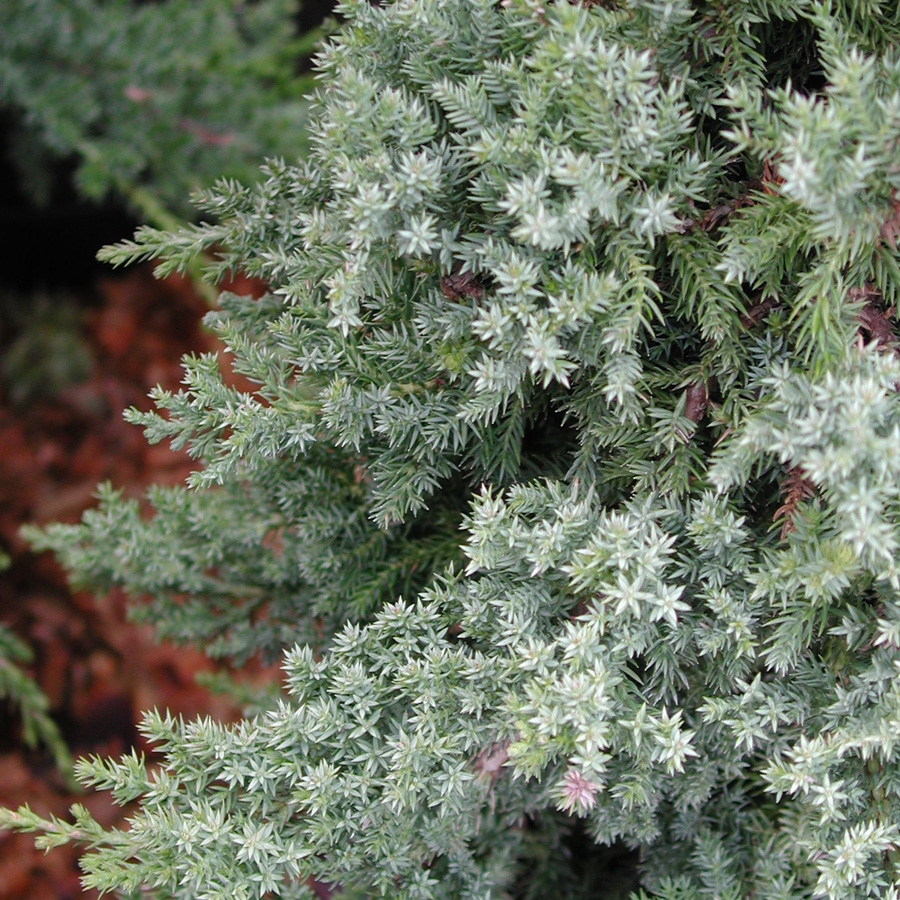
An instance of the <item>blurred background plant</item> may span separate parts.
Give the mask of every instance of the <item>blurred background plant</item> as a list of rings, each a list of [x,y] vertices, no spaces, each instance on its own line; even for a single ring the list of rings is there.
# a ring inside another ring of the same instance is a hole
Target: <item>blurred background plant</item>
[[[32,662],[33,654],[29,647],[0,623],[0,698],[11,700],[21,711],[23,741],[31,749],[41,744],[49,749],[59,770],[68,778],[72,775],[72,758],[56,723],[49,714],[49,701],[36,683],[19,664]]]
[[[306,93],[311,86],[311,76],[300,72],[318,37],[318,29],[297,35],[295,0],[169,0],[139,4],[129,0],[5,0],[0,25],[0,101],[9,114],[11,159],[31,199],[44,206],[51,200],[54,164],[69,157],[74,163],[74,183],[82,196],[100,201],[115,192],[141,220],[168,227],[174,215],[191,217],[190,194],[220,177],[255,178],[260,158],[271,156],[298,157],[305,148]]]
[[[325,0],[161,0],[5,0],[0,6],[0,228],[4,236],[0,293],[0,618],[0,802],[27,796],[44,810],[62,812],[71,804],[71,755],[122,750],[141,740],[134,727],[136,712],[150,704],[227,718],[242,700],[212,699],[193,680],[206,665],[201,656],[156,647],[151,631],[124,623],[125,600],[115,594],[101,602],[72,591],[54,562],[28,552],[17,533],[25,522],[78,519],[99,480],[111,477],[137,495],[148,482],[180,482],[189,468],[186,458],[159,448],[146,452],[140,433],[120,420],[124,407],[142,403],[155,383],[178,384],[181,354],[213,343],[199,325],[213,291],[194,278],[155,282],[144,269],[113,278],[94,258],[101,245],[122,239],[143,223],[171,229],[195,217],[190,195],[223,177],[254,181],[265,156],[294,160],[305,154],[309,57],[326,29],[330,0]],[[32,852],[30,844],[4,834],[0,841],[0,899],[80,896],[74,855],[52,861]]]
[[[0,367],[0,374],[7,389],[7,397],[13,407],[22,409],[30,402],[46,397],[57,397],[67,386],[82,382],[89,376],[93,363],[88,345],[82,337],[83,323],[77,297],[58,293],[52,295],[39,290],[29,295],[8,294],[0,298],[0,315],[11,325],[16,335],[5,345]]]

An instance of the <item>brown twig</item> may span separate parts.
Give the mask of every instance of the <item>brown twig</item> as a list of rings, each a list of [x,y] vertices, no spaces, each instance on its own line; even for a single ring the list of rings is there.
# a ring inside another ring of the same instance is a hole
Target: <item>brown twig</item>
[[[687,387],[685,393],[685,416],[693,422],[698,423],[703,419],[708,405],[709,396],[708,389],[708,385],[706,381],[697,381]]]
[[[743,327],[748,330],[752,328],[768,314],[768,312],[777,307],[778,303],[772,299],[767,299],[753,306],[749,309],[740,317],[740,321]]]
[[[897,239],[900,234],[900,199],[898,199],[897,192],[893,191],[890,207],[891,213],[887,219],[883,222],[879,229],[881,237],[886,241],[893,251],[897,251]]]
[[[784,519],[782,526],[781,535],[782,540],[786,539],[787,535],[794,530],[793,516],[799,503],[813,496],[815,492],[815,486],[809,479],[801,466],[793,466],[788,472],[786,477],[781,486],[783,502],[773,515],[773,522]]]
[[[475,275],[470,270],[459,267],[452,272],[442,277],[440,283],[441,290],[445,296],[452,300],[456,300],[466,297],[473,297],[479,300],[483,297],[484,287],[479,283]]]

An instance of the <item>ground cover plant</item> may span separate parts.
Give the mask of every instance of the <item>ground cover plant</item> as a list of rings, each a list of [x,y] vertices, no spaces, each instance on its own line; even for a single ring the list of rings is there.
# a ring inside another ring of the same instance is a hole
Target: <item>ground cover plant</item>
[[[183,391],[155,391],[156,413],[129,413],[153,440],[188,448],[199,464],[184,487],[151,490],[152,517],[109,487],[81,524],[31,532],[35,547],[53,549],[79,581],[150,596],[138,609],[162,634],[234,660],[284,653],[285,693],[270,708],[234,726],[148,714],[143,727],[164,758],[151,772],[137,756],[79,763],[81,781],[137,805],[128,831],[105,831],[81,808],[71,824],[21,809],[0,819],[8,827],[41,832],[42,843],[85,843],[85,884],[134,896],[214,898],[303,897],[479,898],[613,896],[604,845],[634,849],[634,889],[656,898],[898,898],[900,833],[900,573],[896,560],[900,506],[900,364],[895,353],[900,115],[900,22],[891,3],[748,0],[742,3],[407,0],[378,7],[351,0],[341,34],[323,50],[308,162],[269,161],[257,188],[226,180],[202,197],[215,222],[166,233],[146,227],[104,255],[115,263],[158,257],[163,274],[211,252],[210,278],[236,268],[270,285],[262,299],[224,293],[207,319],[254,390],[229,387],[215,355],[187,357]]]

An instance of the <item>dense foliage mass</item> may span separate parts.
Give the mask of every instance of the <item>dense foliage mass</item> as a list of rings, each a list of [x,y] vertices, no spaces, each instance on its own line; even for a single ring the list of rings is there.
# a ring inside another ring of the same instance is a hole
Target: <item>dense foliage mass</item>
[[[319,32],[297,36],[295,0],[154,0],[8,0],[0,5],[0,129],[21,189],[36,206],[51,205],[69,167],[80,195],[98,201],[112,194],[142,220],[172,228],[196,213],[187,199],[192,190],[210,185],[223,174],[255,180],[263,152],[297,152],[305,146],[306,99],[312,76],[297,75]],[[73,310],[61,299],[31,298],[26,303],[7,297],[0,310],[0,330],[23,333],[3,351],[1,370],[14,403],[29,403],[52,394],[85,375],[89,362],[74,335]],[[14,634],[0,626],[0,698],[8,698],[22,715],[24,741],[31,747],[40,738],[67,772],[72,763],[48,711],[49,703],[22,668],[34,655]],[[32,256],[49,252],[43,245],[32,249]],[[0,571],[10,562],[0,551]],[[12,218],[32,214],[15,209]],[[55,256],[49,268],[61,264]]]
[[[7,112],[13,160],[21,172],[24,185],[39,202],[49,198],[53,160],[74,158],[76,183],[83,194],[96,200],[111,191],[127,198],[142,220],[162,224],[168,211],[190,214],[189,193],[225,175],[252,178],[264,153],[297,153],[297,142],[303,139],[306,107],[301,98],[306,85],[295,73],[305,41],[294,36],[295,0],[157,0],[139,5],[133,0],[4,0],[0,15],[0,106]]]
[[[130,415],[154,439],[188,446],[200,463],[189,487],[152,492],[153,518],[109,489],[80,526],[56,526],[34,536],[85,582],[152,595],[142,610],[166,634],[233,657],[285,649],[286,693],[273,709],[233,726],[148,715],[144,728],[164,757],[149,774],[139,758],[81,763],[81,779],[139,805],[129,831],[106,833],[81,809],[73,826],[21,810],[3,822],[92,846],[84,861],[87,884],[164,898],[310,897],[310,879],[339,886],[349,898],[604,897],[601,844],[636,847],[642,897],[896,899],[900,885],[900,454],[900,362],[894,354],[900,222],[900,22],[890,2],[624,0],[582,4],[511,0],[406,0],[377,8],[351,0],[342,34],[323,51],[309,163],[270,162],[256,189],[225,180],[204,199],[217,222],[166,235],[148,228],[107,254],[117,263],[154,255],[172,270],[206,249],[272,286],[263,300],[226,295],[208,319],[255,390],[230,388],[214,357],[187,358],[184,391],[154,395],[160,413]]]

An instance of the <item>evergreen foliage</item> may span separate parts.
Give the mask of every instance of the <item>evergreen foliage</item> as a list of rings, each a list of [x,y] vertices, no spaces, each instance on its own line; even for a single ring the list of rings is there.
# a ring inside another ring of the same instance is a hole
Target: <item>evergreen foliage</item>
[[[87,197],[100,200],[111,191],[127,198],[143,220],[165,225],[171,211],[190,217],[189,193],[224,175],[252,178],[264,153],[298,153],[302,146],[306,109],[301,96],[310,85],[296,75],[298,53],[310,51],[311,41],[294,37],[294,0],[164,0],[138,5],[132,0],[5,0],[0,15],[0,103],[13,114],[12,151],[25,185],[36,199],[46,201],[51,186],[49,178],[51,160],[75,156],[77,188]]]
[[[21,717],[23,738],[26,745],[33,748],[41,744],[51,752],[58,767],[67,777],[71,778],[73,766],[71,756],[56,724],[49,714],[49,700],[23,668],[21,664],[31,662],[31,650],[6,627],[0,624],[0,700],[9,700],[17,707]]]
[[[28,748],[36,748],[40,745],[49,750],[58,768],[73,788],[75,787],[72,757],[56,723],[51,716],[49,698],[22,666],[31,662],[33,655],[29,647],[7,627],[0,622],[0,700],[13,705],[19,714],[21,722],[22,739]],[[10,566],[11,558],[0,549],[0,574]]]
[[[159,413],[129,413],[153,441],[169,438],[199,460],[189,487],[151,492],[152,519],[108,488],[82,524],[31,532],[37,547],[54,549],[78,579],[152,595],[141,611],[171,637],[201,641],[225,656],[285,647],[286,692],[274,707],[234,726],[148,714],[143,728],[163,757],[150,773],[138,757],[80,762],[81,781],[139,805],[128,831],[107,833],[80,808],[72,825],[22,809],[0,821],[53,843],[83,841],[86,885],[163,898],[312,897],[309,879],[341,886],[349,898],[606,897],[589,874],[605,843],[638,848],[641,897],[834,900],[900,897],[900,369],[895,338],[900,220],[900,21],[894,3],[808,0],[557,2],[522,0],[402,0],[383,7],[347,0],[343,33],[323,51],[309,162],[270,162],[255,189],[225,179],[203,199],[216,221],[167,234],[148,228],[105,254],[116,263],[156,256],[169,271],[208,249],[218,254],[211,275],[235,266],[270,283],[265,299],[225,295],[209,319],[256,390],[230,388],[213,357],[187,358],[184,390],[154,394]]]

